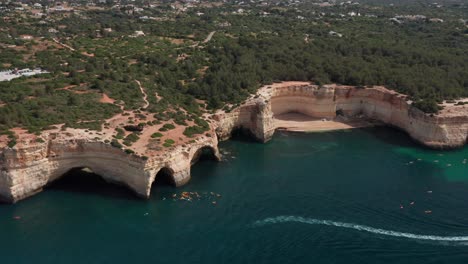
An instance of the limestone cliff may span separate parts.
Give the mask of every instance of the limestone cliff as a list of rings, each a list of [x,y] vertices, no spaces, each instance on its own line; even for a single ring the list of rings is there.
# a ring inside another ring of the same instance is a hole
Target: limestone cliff
[[[228,138],[233,129],[241,127],[248,130],[259,140],[264,142],[270,139],[276,128],[274,124],[274,116],[288,112],[297,112],[319,118],[334,118],[339,113],[348,116],[362,116],[368,119],[374,119],[406,131],[413,139],[429,147],[438,148],[451,148],[463,146],[466,142],[468,134],[468,110],[465,106],[447,105],[438,115],[429,115],[411,106],[411,102],[407,101],[406,96],[387,89],[383,87],[359,88],[349,86],[327,85],[320,87],[303,82],[289,82],[263,86],[257,94],[249,99],[241,106],[228,113],[218,112],[214,118],[220,123],[216,131],[221,139]]]
[[[216,137],[199,137],[190,144],[177,146],[161,154],[148,158],[126,153],[122,150],[101,141],[80,138],[58,139],[51,139],[46,142],[26,144],[13,148],[4,148],[0,155],[0,198],[7,202],[15,202],[41,191],[44,186],[60,177],[73,168],[88,168],[108,181],[125,185],[131,189],[138,195],[142,197],[149,197],[152,184],[157,174],[161,169],[166,168],[171,174],[177,187],[189,181],[191,163],[196,161],[201,151],[205,148],[212,150],[214,155],[219,158]]]
[[[277,126],[274,117],[289,112],[297,112],[317,118],[334,118],[338,114],[350,117],[357,116],[361,118],[378,120],[386,124],[397,127],[407,132],[411,137],[427,146],[437,148],[450,148],[462,146],[466,143],[468,132],[468,109],[464,106],[448,105],[437,115],[428,115],[413,107],[404,95],[388,90],[383,87],[361,88],[347,86],[329,85],[321,87],[302,82],[288,82],[264,86],[241,105],[228,112],[220,111],[210,117],[211,121],[209,133],[190,139],[182,137],[183,127],[177,128],[166,135],[178,140],[177,144],[169,148],[160,148],[161,141],[153,142],[151,135],[158,130],[158,126],[152,126],[142,131],[140,140],[133,145],[134,154],[128,154],[124,151],[109,144],[111,139],[116,137],[114,129],[125,121],[126,116],[120,114],[108,121],[108,128],[98,132],[67,128],[41,134],[42,140],[26,137],[20,140],[14,148],[0,147],[0,199],[9,202],[15,202],[41,191],[44,186],[57,179],[73,168],[88,168],[108,181],[126,185],[141,197],[149,197],[152,183],[160,170],[164,169],[170,173],[176,186],[184,185],[190,178],[190,167],[198,158],[202,150],[209,148],[219,159],[218,140],[228,139],[234,129],[241,128],[248,130],[254,137],[263,142],[270,140]]]

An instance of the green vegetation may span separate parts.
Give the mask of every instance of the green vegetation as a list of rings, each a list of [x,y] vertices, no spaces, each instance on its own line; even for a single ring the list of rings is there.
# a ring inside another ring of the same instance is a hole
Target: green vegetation
[[[137,141],[138,141],[139,137],[136,133],[132,133],[130,134],[126,137],[123,140],[123,144],[127,146],[130,146]]]
[[[175,141],[171,139],[167,139],[166,138],[165,143],[172,144],[176,143],[175,142]]]
[[[159,138],[163,136],[164,135],[158,132],[155,133],[154,132],[151,136],[151,138]]]
[[[12,148],[17,144],[16,137],[14,133],[10,131],[0,131],[0,135],[7,135],[8,137],[8,142],[7,146],[11,148]]]
[[[185,135],[189,137],[193,137],[196,134],[202,134],[207,131],[209,130],[209,125],[205,120],[198,118],[196,118],[195,121],[196,125],[194,126],[192,126],[186,127],[183,133]]]
[[[5,18],[0,21],[0,69],[41,67],[52,73],[27,78],[23,77],[7,82],[0,82],[0,132],[20,125],[35,133],[54,124],[65,123],[67,127],[101,130],[105,120],[125,109],[135,111],[137,117],[144,117],[139,110],[145,103],[136,80],[140,81],[148,96],[149,110],[157,120],[151,124],[165,123],[161,131],[173,130],[174,124],[186,126],[184,134],[189,137],[207,132],[208,127],[199,116],[208,110],[222,108],[228,103],[240,104],[262,84],[288,80],[311,81],[318,84],[337,83],[364,87],[368,85],[383,85],[409,95],[414,106],[428,113],[436,113],[439,109],[437,102],[468,96],[468,50],[466,14],[466,6],[453,4],[436,9],[432,4],[414,3],[393,6],[381,5],[377,0],[370,4],[320,7],[306,0],[293,4],[273,1],[265,6],[254,3],[245,3],[241,6],[234,3],[224,3],[220,6],[196,5],[185,12],[174,11],[165,0],[155,8],[149,8],[138,1],[134,4],[145,8],[138,14],[129,14],[123,9],[111,9],[105,4],[106,10],[79,8],[80,12],[65,15],[50,13],[44,24],[37,19],[14,11],[1,14]],[[422,19],[391,20],[395,15],[424,15]],[[52,41],[53,36],[77,51],[61,48]],[[99,101],[104,93],[116,102],[103,104]],[[212,30],[217,32],[207,44],[202,41]],[[136,135],[124,139],[124,145],[132,145]],[[21,34],[31,34],[35,40],[21,40]],[[144,36],[130,37],[136,30],[143,30]],[[61,24],[59,32],[51,33],[47,30]],[[117,129],[116,139],[123,139],[123,130]],[[234,14],[241,7],[247,11],[242,15]],[[351,11],[360,12],[362,16],[348,16]],[[162,19],[140,19],[141,15]],[[195,121],[196,125],[188,126],[188,121]],[[435,17],[444,21],[434,22]],[[197,12],[205,13],[198,17]]]
[[[434,100],[422,100],[414,102],[413,103],[412,105],[426,113],[433,113],[431,114],[437,113],[440,109],[441,111],[442,107],[438,105],[436,101]]]
[[[114,139],[111,141],[111,145],[114,147],[121,149],[123,147],[122,144],[120,144],[117,140]]]
[[[161,131],[167,131],[175,128],[176,127],[172,124],[168,123],[169,124],[165,124],[158,130]]]
[[[165,147],[169,147],[174,146],[172,145],[176,142],[174,140],[170,139],[166,139],[163,145]]]
[[[134,154],[135,152],[133,150],[129,149],[125,149],[125,151],[124,149],[125,153],[130,154]]]
[[[123,139],[125,135],[125,134],[124,130],[120,128],[117,128],[115,129],[117,133],[115,136],[116,139]]]
[[[88,121],[84,122],[78,121],[80,122],[71,123],[67,123],[66,122],[65,127],[78,128],[91,130],[95,130],[100,131],[103,122],[101,121]],[[34,128],[30,128],[31,131]]]

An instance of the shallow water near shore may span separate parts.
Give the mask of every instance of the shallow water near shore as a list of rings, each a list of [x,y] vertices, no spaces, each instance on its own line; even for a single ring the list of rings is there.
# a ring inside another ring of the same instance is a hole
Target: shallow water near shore
[[[0,263],[255,263],[468,263],[468,148],[450,151],[436,151],[420,147],[402,132],[388,128],[377,127],[372,128],[309,134],[276,133],[272,141],[266,145],[238,139],[220,143],[224,158],[222,162],[202,161],[192,167],[192,179],[187,186],[179,188],[161,185],[153,186],[151,199],[146,201],[135,198],[132,193],[123,187],[107,184],[92,174],[84,172],[74,172],[37,195],[13,205],[0,205]],[[191,201],[178,199],[182,192],[199,193],[199,200],[194,194]]]

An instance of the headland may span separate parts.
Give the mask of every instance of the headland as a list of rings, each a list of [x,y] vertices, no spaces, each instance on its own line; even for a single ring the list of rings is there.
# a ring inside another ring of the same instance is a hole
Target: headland
[[[268,142],[276,129],[311,132],[353,128],[379,124],[393,126],[405,131],[415,140],[428,147],[446,149],[464,146],[468,133],[468,106],[447,103],[438,114],[426,114],[411,105],[411,101],[404,95],[379,86],[367,87],[359,87],[336,85],[317,86],[306,82],[283,82],[264,86],[238,107],[232,107],[230,111],[220,110],[204,117],[208,122],[209,128],[206,133],[187,138],[182,135],[183,127],[176,127],[170,133],[172,139],[162,149],[159,143],[168,136],[153,137],[163,125],[153,124],[138,128],[139,137],[125,150],[113,142],[118,133],[130,134],[134,123],[151,121],[151,115],[145,115],[144,110],[140,113],[126,112],[117,115],[108,120],[100,132],[81,129],[63,128],[60,123],[52,129],[43,131],[37,136],[19,128],[13,130],[17,138],[17,144],[11,148],[7,146],[7,138],[2,135],[0,161],[0,196],[3,201],[13,203],[28,197],[40,191],[48,184],[59,178],[71,169],[87,168],[100,175],[107,181],[127,186],[139,196],[148,198],[155,178],[163,173],[169,174],[175,186],[180,186],[190,181],[190,168],[204,152],[215,159],[220,159],[217,141],[229,139],[235,129],[243,129],[261,142]],[[127,127],[130,131],[121,132],[123,127]]]

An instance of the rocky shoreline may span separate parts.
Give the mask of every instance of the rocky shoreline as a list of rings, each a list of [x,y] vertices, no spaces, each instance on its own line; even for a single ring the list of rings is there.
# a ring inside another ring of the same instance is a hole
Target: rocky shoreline
[[[28,197],[42,190],[44,186],[59,178],[73,168],[88,168],[110,182],[126,185],[139,196],[146,198],[150,197],[151,186],[158,172],[164,169],[170,173],[176,186],[182,185],[190,181],[190,168],[197,160],[203,151],[208,150],[215,158],[219,159],[218,140],[227,140],[234,130],[242,128],[248,131],[259,141],[266,142],[270,140],[278,126],[275,117],[286,113],[295,112],[318,118],[334,119],[338,116],[372,119],[404,130],[415,140],[426,146],[434,148],[454,148],[464,146],[468,135],[468,108],[453,105],[447,106],[437,115],[428,115],[413,107],[405,96],[382,87],[363,88],[335,85],[318,86],[303,82],[285,82],[264,86],[243,104],[228,112],[218,111],[210,117],[210,130],[207,134],[198,136],[189,142],[179,144],[166,150],[145,153],[145,157],[138,154],[130,154],[109,144],[108,140],[112,138],[112,134],[105,133],[97,137],[86,134],[79,130],[44,132],[41,137],[47,139],[42,142],[35,140],[20,141],[14,148],[2,147],[0,155],[0,197],[3,202],[13,203]],[[145,146],[150,143],[143,140],[137,146]]]
[[[365,119],[376,120],[384,124],[398,128],[408,133],[413,139],[426,146],[432,148],[447,149],[461,147],[466,144],[468,133],[468,108],[463,105],[448,105],[436,115],[426,114],[412,106],[405,95],[392,91],[380,86],[369,88],[359,88],[351,86],[329,85],[319,86],[304,82],[285,82],[265,86],[259,89],[258,93],[241,106],[228,113],[218,113],[213,117],[219,124],[217,132],[220,139],[229,138],[230,132],[237,127],[242,127],[249,130],[259,141],[265,142],[270,140],[276,128],[275,123],[275,116],[290,112],[296,112],[315,117],[333,119],[340,115],[347,117],[357,117]]]

